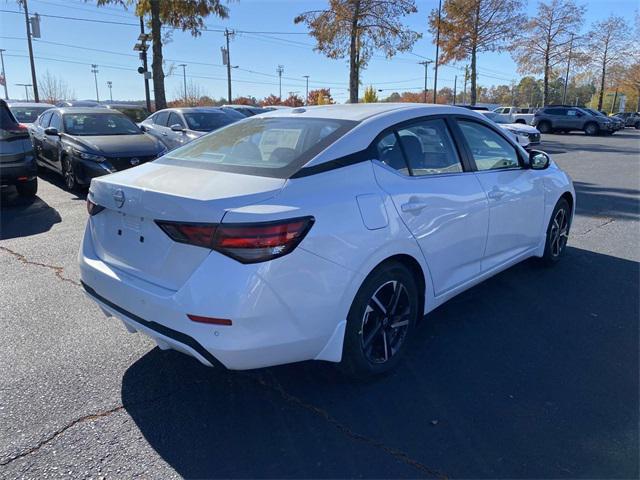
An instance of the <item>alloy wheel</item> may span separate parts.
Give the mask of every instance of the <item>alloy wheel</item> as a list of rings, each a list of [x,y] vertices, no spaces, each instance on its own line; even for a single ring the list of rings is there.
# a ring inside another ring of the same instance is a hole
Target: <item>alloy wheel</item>
[[[567,212],[564,208],[560,208],[554,217],[550,233],[550,245],[551,255],[554,257],[558,257],[562,252],[568,241],[569,221]]]
[[[392,280],[383,284],[377,289],[368,302],[362,319],[361,336],[361,348],[368,361],[379,364],[388,362],[400,349],[406,338],[410,322],[411,304],[407,289],[400,281]]]
[[[72,164],[69,160],[65,159],[63,162],[63,173],[65,184],[68,190],[73,190],[76,184],[75,175]]]

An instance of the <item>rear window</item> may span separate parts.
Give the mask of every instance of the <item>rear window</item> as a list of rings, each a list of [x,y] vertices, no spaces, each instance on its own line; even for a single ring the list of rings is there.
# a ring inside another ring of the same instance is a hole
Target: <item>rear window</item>
[[[209,132],[234,122],[235,120],[228,115],[222,112],[198,112],[196,113],[184,113],[183,115],[190,130]]]
[[[51,107],[32,107],[16,106],[12,106],[11,109],[12,112],[18,121],[22,123],[33,123],[37,120],[38,116]]]
[[[171,152],[157,162],[168,164],[181,164],[223,171],[281,178],[287,178],[321,151],[351,129],[357,122],[341,120],[302,118],[266,118],[254,117],[225,127],[215,131]]]

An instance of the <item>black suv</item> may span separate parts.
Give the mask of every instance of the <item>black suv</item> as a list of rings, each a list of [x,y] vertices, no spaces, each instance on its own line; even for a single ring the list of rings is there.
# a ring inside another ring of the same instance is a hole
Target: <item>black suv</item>
[[[27,128],[16,120],[5,100],[0,99],[0,184],[3,188],[12,185],[16,186],[19,195],[27,197],[34,197],[37,192],[37,167],[32,145]]]
[[[640,112],[620,112],[613,116],[619,118],[625,122],[625,127],[634,127],[640,130]]]
[[[609,134],[613,133],[617,129],[614,121],[605,116],[597,116],[579,107],[567,106],[547,106],[535,113],[532,125],[536,127],[541,133],[566,132],[580,130],[588,135]]]

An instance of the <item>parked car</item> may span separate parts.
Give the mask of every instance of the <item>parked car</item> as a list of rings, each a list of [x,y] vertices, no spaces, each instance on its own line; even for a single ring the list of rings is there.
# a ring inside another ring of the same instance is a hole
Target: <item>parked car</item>
[[[134,104],[105,104],[104,107],[116,110],[124,114],[137,124],[141,123],[144,120],[149,117],[150,113],[145,107],[140,105]]]
[[[19,123],[9,108],[5,100],[0,99],[0,187],[3,189],[14,184],[20,196],[33,197],[37,194],[37,167],[33,150],[27,127]]]
[[[237,118],[218,108],[210,107],[190,107],[188,108],[171,108],[158,111],[141,123],[143,130],[163,142],[169,150],[179,147],[207,133],[235,122]]]
[[[533,121],[534,115],[533,113],[528,113],[530,109],[526,109],[526,112],[522,109],[512,106],[507,107],[502,107],[492,110],[496,113],[506,116],[508,120],[512,123],[526,124],[531,125]]]
[[[52,170],[62,175],[67,189],[72,190],[80,186],[88,186],[93,178],[129,168],[151,161],[164,154],[167,150],[162,143],[153,137],[142,132],[138,126],[122,113],[106,108],[70,108],[53,108],[39,117],[30,130],[39,165]]]
[[[229,109],[233,109],[241,113],[247,117],[253,116],[255,115],[264,113],[270,111],[261,107],[245,105],[223,105],[222,109],[223,108]]]
[[[419,318],[457,294],[528,257],[541,257],[550,265],[562,258],[574,210],[575,195],[571,179],[542,152],[526,152],[503,130],[477,112],[444,105],[370,103],[311,107],[265,113],[217,130],[131,172],[126,171],[93,180],[87,199],[89,218],[79,257],[82,286],[107,314],[122,320],[129,330],[148,334],[163,348],[172,348],[193,356],[206,365],[222,365],[231,369],[248,369],[313,359],[343,363],[348,372],[364,376],[388,371],[399,363]]]
[[[621,119],[625,122],[625,127],[635,127],[636,129],[640,129],[640,112],[619,112],[613,116]]]
[[[92,108],[104,108],[99,102],[86,100],[81,101],[73,100],[67,101],[61,101],[56,104],[56,107],[71,107]]]
[[[482,111],[481,114],[493,121],[500,127],[509,132],[518,142],[522,146],[527,149],[540,144],[541,140],[541,133],[534,127],[521,123],[512,123],[509,118],[497,113],[485,111]]]
[[[605,113],[591,108],[583,107],[582,109],[588,113],[595,116],[604,117],[613,123],[614,132],[620,130],[624,128],[624,121],[616,117],[610,117]]]
[[[559,106],[547,106],[535,113],[533,124],[542,134],[557,132],[567,132],[579,130],[588,135],[597,135],[601,133],[612,133],[615,128],[614,122],[610,120],[606,117],[593,115],[578,107],[557,105]]]
[[[54,107],[54,105],[45,103],[18,102],[16,103],[10,103],[8,106],[17,120],[19,122],[28,127],[32,123],[36,120],[38,116],[47,110]]]
[[[248,117],[247,116],[239,110],[234,108],[223,106],[221,107],[217,107],[219,108],[223,111],[230,115],[233,118],[237,120],[241,120]]]

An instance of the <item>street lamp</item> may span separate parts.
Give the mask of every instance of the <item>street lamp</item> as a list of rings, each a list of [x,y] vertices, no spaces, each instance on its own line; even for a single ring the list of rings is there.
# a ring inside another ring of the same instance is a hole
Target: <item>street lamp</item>
[[[308,105],[309,89],[309,75],[305,75],[302,77],[306,79],[306,90],[305,105]]]
[[[182,67],[183,71],[183,75],[184,93],[184,100],[186,106],[187,100],[187,93],[186,74],[186,68],[187,64],[181,64],[178,66]]]
[[[98,87],[97,74],[99,73],[98,66],[97,64],[92,64],[91,67],[92,67],[91,71],[94,75],[95,86],[96,92],[96,100],[99,104],[99,92]]]
[[[112,91],[112,81],[108,81],[106,82],[109,89],[110,99],[111,102],[113,102]]]
[[[32,87],[32,84],[18,83],[17,82],[16,86],[24,86],[25,90],[25,93],[26,101],[29,101],[28,88],[28,87]]]

